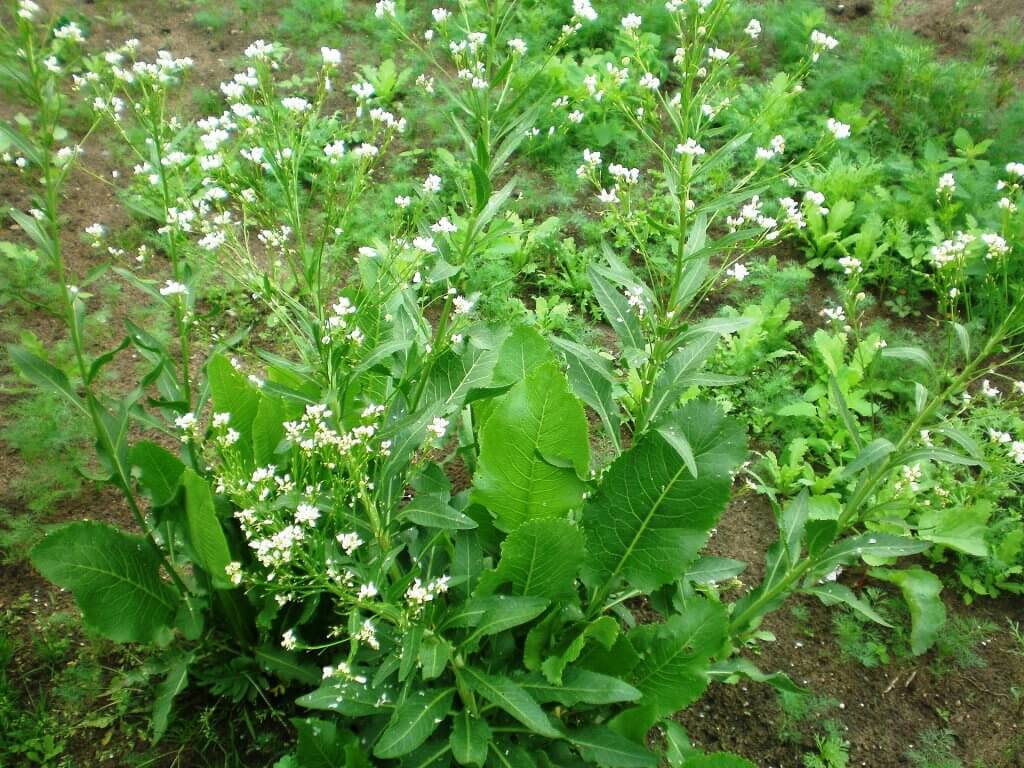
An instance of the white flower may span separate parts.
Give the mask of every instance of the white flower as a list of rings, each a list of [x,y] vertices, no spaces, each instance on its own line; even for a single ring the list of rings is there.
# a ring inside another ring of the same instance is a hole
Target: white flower
[[[309,109],[310,105],[309,101],[300,97],[286,97],[281,100],[282,106],[289,111],[298,113],[302,113]]]
[[[708,49],[708,56],[711,61],[725,61],[730,57],[730,53],[720,48],[712,47]]]
[[[838,44],[838,40],[818,30],[812,31],[810,39],[812,44],[812,61],[817,62],[820,56],[820,53],[826,50],[833,50]]]
[[[304,503],[298,505],[295,517],[295,522],[299,524],[314,525],[320,516],[320,510],[314,505]]]
[[[413,239],[413,247],[426,253],[433,253],[438,252],[432,237],[420,236]]]
[[[1024,464],[1024,441],[1015,441],[1010,444],[1009,454],[1010,458],[1017,464]]]
[[[431,232],[450,234],[457,231],[457,226],[450,221],[449,217],[444,216],[431,226]]]
[[[660,79],[656,77],[650,72],[646,72],[641,78],[639,82],[640,87],[648,89],[656,92],[660,87],[661,83]]]
[[[940,196],[946,195],[950,195],[956,190],[956,181],[954,175],[951,173],[944,173],[939,179],[936,190],[936,194]]]
[[[981,239],[987,247],[986,258],[990,259],[1003,257],[1009,253],[1009,247],[1005,239],[999,235],[994,233],[985,233],[981,235]]]
[[[394,198],[394,203],[400,208],[407,208],[411,203],[411,198],[408,196],[403,196],[399,195]]]
[[[358,533],[354,532],[347,532],[336,535],[336,539],[344,551],[346,555],[350,556],[364,543]]]
[[[225,568],[225,573],[232,584],[236,586],[240,585],[242,580],[241,563],[237,561],[231,561]]]
[[[383,18],[386,16],[394,18],[396,14],[396,5],[394,0],[380,0],[376,3],[375,10],[375,16],[378,18]]]
[[[336,49],[324,46],[320,50],[324,65],[331,67],[339,65],[341,63],[342,55],[340,51]]]
[[[515,53],[519,55],[525,55],[527,52],[527,44],[520,38],[513,38],[508,41],[508,47]]]
[[[762,27],[760,23],[757,19],[751,19],[744,31],[750,38],[754,40],[758,39],[762,32]]]
[[[593,8],[590,0],[573,0],[573,4],[574,16],[586,21],[594,21],[599,17]]]
[[[600,202],[607,204],[616,204],[620,202],[617,192],[618,190],[617,186],[613,186],[611,189],[601,188],[597,195]]]
[[[96,240],[98,240],[104,237],[106,233],[106,229],[101,223],[94,223],[85,228],[86,233]]]
[[[294,650],[296,646],[296,639],[294,630],[290,629],[283,633],[281,640],[281,646],[286,650]]]
[[[451,12],[449,10],[442,8],[434,8],[431,13],[435,23],[442,24],[448,21],[451,16]]]
[[[583,112],[577,109],[567,115],[570,122],[576,124],[580,124],[583,120],[585,116]]]
[[[684,144],[678,144],[675,148],[675,152],[680,155],[697,156],[703,156],[707,151],[692,138],[688,138]]]
[[[634,31],[640,27],[642,23],[642,17],[634,13],[631,13],[621,19],[621,26],[628,31]]]
[[[843,140],[849,138],[851,134],[851,129],[849,125],[836,120],[833,118],[829,118],[827,122],[827,128],[836,140]]]
[[[1000,390],[992,385],[991,384],[989,379],[983,379],[981,387],[981,391],[984,396],[991,399],[995,399],[999,398],[1001,394]]]
[[[736,263],[726,271],[726,274],[734,279],[738,282],[742,282],[749,274],[748,268],[742,263]]]
[[[426,429],[438,439],[442,439],[446,434],[449,424],[448,420],[441,417],[435,417]]]
[[[839,265],[844,268],[844,274],[849,275],[863,272],[862,264],[860,260],[854,257],[845,256],[847,257],[841,257],[838,261]]]
[[[372,581],[365,584],[361,585],[356,596],[360,600],[369,600],[378,595],[378,590],[375,584]]]
[[[473,309],[474,303],[462,296],[456,296],[453,300],[453,310],[456,315],[464,315],[469,313]]]
[[[183,284],[172,280],[167,280],[165,284],[159,291],[162,296],[166,296],[187,295],[188,291],[187,287]]]
[[[69,21],[54,31],[54,37],[58,39],[70,40],[74,42],[83,42],[85,38],[81,28],[75,21]]]
[[[1024,380],[1022,380],[1013,382],[1013,390],[1015,394],[1019,394],[1024,395]]]
[[[343,156],[346,150],[344,142],[341,140],[336,140],[324,146],[324,153],[328,160],[332,165],[337,163]]]
[[[430,174],[424,181],[422,187],[424,192],[429,193],[436,193],[440,192],[442,185],[442,181],[440,177],[434,174]]]

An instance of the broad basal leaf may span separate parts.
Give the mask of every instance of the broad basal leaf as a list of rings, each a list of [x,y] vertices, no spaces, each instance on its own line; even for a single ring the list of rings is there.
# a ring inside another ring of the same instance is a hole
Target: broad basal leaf
[[[473,500],[488,508],[495,517],[498,527],[510,532],[527,520],[562,517],[582,500],[584,485],[579,478],[587,475],[589,468],[589,449],[586,418],[581,403],[569,392],[565,378],[554,364],[548,363],[537,369],[504,396],[481,431],[479,465],[474,480]]]
[[[252,429],[259,407],[260,393],[247,379],[242,373],[236,370],[228,359],[220,354],[211,359],[207,366],[207,374],[211,390],[214,409],[216,413],[231,413],[230,426],[240,433],[241,437],[236,444],[246,457],[251,458],[252,444]]]
[[[48,535],[32,550],[31,561],[44,577],[73,593],[87,624],[103,635],[117,642],[153,642],[167,633],[180,601],[177,591],[160,576],[160,559],[143,538],[122,533],[107,525],[95,522],[77,522],[64,527]]]
[[[613,768],[655,768],[659,764],[656,756],[645,748],[619,735],[605,726],[591,726],[570,732],[568,738],[577,748],[585,759],[598,765]]]
[[[144,441],[136,444],[130,449],[128,457],[132,466],[137,468],[139,482],[155,508],[172,502],[177,493],[185,467],[179,459],[161,447],[153,443]]]
[[[870,571],[871,576],[894,584],[899,587],[910,610],[912,622],[911,637],[911,649],[915,655],[923,654],[933,645],[946,621],[946,609],[940,597],[942,583],[937,576],[919,567],[914,567],[903,570],[898,570],[875,568]]]
[[[695,479],[677,450],[659,434],[651,433],[612,464],[595,496],[584,507],[582,519],[588,552],[583,572],[589,585],[611,584],[620,577],[635,588],[648,592],[681,576],[705,542],[728,500],[732,472],[746,453],[740,428],[725,418],[715,405],[694,401],[671,416],[673,427],[686,437],[699,473]]]
[[[669,714],[685,707],[697,700],[708,685],[709,658],[719,651],[726,637],[728,625],[726,610],[723,605],[702,599],[688,602],[686,613],[674,616],[662,625],[647,625],[639,627],[630,634],[630,639],[643,656],[642,661],[633,671],[631,682],[643,695],[642,704],[654,708],[659,715]]]
[[[562,519],[538,519],[524,523],[509,535],[501,545],[501,557],[497,569],[482,576],[482,582],[491,590],[505,583],[511,584],[512,591],[518,595],[543,597],[552,600],[566,599],[575,594],[575,579],[583,558],[583,534],[577,527]]]

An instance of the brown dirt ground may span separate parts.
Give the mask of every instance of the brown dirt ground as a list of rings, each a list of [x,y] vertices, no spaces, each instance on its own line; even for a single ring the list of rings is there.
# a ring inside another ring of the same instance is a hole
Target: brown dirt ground
[[[935,653],[870,669],[854,661],[841,661],[831,626],[832,611],[811,598],[796,598],[768,618],[763,628],[775,633],[776,642],[761,644],[758,654],[747,654],[763,671],[782,671],[818,696],[835,698],[842,704],[826,716],[843,723],[845,737],[850,743],[850,767],[886,768],[911,765],[904,755],[922,731],[946,727],[956,732],[956,753],[967,766],[984,765],[993,768],[1022,768],[1024,764],[1024,713],[1009,689],[1024,685],[1024,655],[1006,629],[1007,621],[1024,619],[1024,599],[1004,597],[996,601],[977,602],[967,610],[947,589],[946,602],[950,618],[959,614],[990,621],[1000,629],[984,644],[975,649],[985,661],[985,667],[935,674]],[[800,743],[783,742],[778,731],[782,713],[775,692],[766,685],[742,683],[735,685],[713,684],[704,699],[678,716],[694,740],[704,748],[736,751],[765,768],[788,768],[802,765],[801,756],[815,747],[809,733]],[[739,495],[729,507],[709,545],[709,553],[736,558],[751,564],[740,578],[748,585],[755,585],[764,573],[763,554],[777,536],[773,513],[763,497]],[[807,621],[796,621],[787,608],[797,603],[807,609]],[[841,577],[850,587],[858,587],[861,576],[855,569]]]

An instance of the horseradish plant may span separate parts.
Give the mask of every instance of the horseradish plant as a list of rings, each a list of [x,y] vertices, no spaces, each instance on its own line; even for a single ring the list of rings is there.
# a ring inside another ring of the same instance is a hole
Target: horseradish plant
[[[384,149],[406,126],[357,83],[355,117],[328,112],[340,53],[325,48],[315,96],[284,95],[273,75],[281,50],[262,42],[249,46],[249,65],[224,85],[228,110],[191,127],[167,116],[164,89],[187,63],[162,55],[153,63],[135,61],[133,45],[93,60],[79,81],[91,104],[115,122],[132,119],[145,140],[124,134],[140,161],[134,207],[154,219],[173,275],[130,280],[171,312],[179,332],[176,347],[134,328],[116,350],[93,357],[83,337],[85,297],[67,286],[63,309],[78,362],[77,381],[22,349],[12,354],[28,378],[61,392],[92,417],[108,480],[124,492],[141,536],[98,523],[73,523],[51,534],[32,552],[38,570],[75,594],[87,624],[115,640],[162,646],[154,735],[161,736],[173,699],[191,681],[242,701],[261,695],[266,673],[306,689],[297,702],[319,715],[294,721],[300,737],[292,765],[656,766],[747,765],[736,757],[698,755],[670,715],[700,698],[711,680],[746,676],[792,689],[791,682],[734,657],[768,612],[797,590],[864,608],[854,593],[830,580],[839,566],[866,559],[876,565],[927,546],[912,538],[862,530],[887,481],[915,456],[915,438],[1017,330],[1024,308],[1011,315],[954,381],[930,397],[925,386],[913,427],[897,439],[868,441],[848,469],[852,491],[835,514],[823,517],[805,495],[782,510],[765,582],[731,606],[704,589],[735,566],[700,557],[745,454],[741,428],[689,390],[715,381],[699,369],[723,328],[717,323],[691,324],[696,302],[714,283],[716,259],[739,280],[738,257],[800,223],[800,204],[781,202],[782,219],[765,214],[753,179],[783,151],[784,141],[770,141],[754,156],[755,171],[725,188],[710,179],[748,140],[717,135],[704,106],[721,107],[717,71],[731,58],[712,41],[727,2],[669,3],[684,49],[670,72],[645,70],[638,95],[620,70],[610,71],[623,108],[642,127],[658,107],[679,134],[661,148],[664,181],[642,196],[639,171],[608,167],[623,187],[601,187],[634,240],[646,284],[615,258],[591,274],[599,301],[620,337],[629,374],[624,386],[596,352],[564,339],[551,343],[529,328],[486,327],[473,319],[473,299],[459,293],[458,268],[511,197],[488,180],[515,151],[514,131],[486,135],[482,126],[498,112],[504,64],[490,72],[506,23],[486,13],[490,56],[471,62],[488,100],[472,123],[486,149],[455,183],[472,190],[459,211],[446,209],[438,194],[447,181],[431,174],[395,204],[393,230],[351,258],[343,235]],[[46,191],[38,216],[15,215],[66,285],[57,206],[72,150],[58,150],[54,141],[63,99],[47,47],[73,36],[31,25],[36,6],[21,0],[17,69],[40,116],[29,132],[4,129]],[[291,355],[263,353],[264,370],[247,375],[225,349],[213,348],[198,381],[192,379],[194,316],[204,277],[219,274],[252,292],[288,334]],[[926,648],[936,622],[935,578],[920,569],[874,571],[903,588],[915,617],[915,650]],[[129,345],[153,365],[134,393],[117,401],[95,392],[96,372]],[[584,401],[598,413],[617,456],[595,475]],[[177,436],[180,456],[151,440],[128,444],[131,423]],[[664,270],[646,251],[655,232],[669,240],[673,257]],[[658,621],[638,625],[628,605],[646,599]],[[973,458],[932,446],[925,459],[970,462]],[[595,16],[589,2],[577,1],[568,28]],[[622,23],[643,62],[638,16]],[[600,162],[590,152],[580,175],[599,180]],[[720,212],[745,202],[738,214],[715,226]],[[810,58],[834,43],[818,33]],[[841,139],[846,127],[833,121],[826,129]]]

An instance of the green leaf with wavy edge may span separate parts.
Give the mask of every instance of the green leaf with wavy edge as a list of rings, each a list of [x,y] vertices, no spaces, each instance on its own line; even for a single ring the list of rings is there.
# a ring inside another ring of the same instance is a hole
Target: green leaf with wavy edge
[[[243,374],[235,369],[227,358],[222,355],[216,355],[208,362],[206,371],[211,392],[214,411],[218,413],[230,413],[230,426],[241,435],[236,445],[247,459],[252,460],[253,442],[253,425],[258,413],[260,397],[260,392]]]
[[[499,586],[508,583],[516,595],[543,597],[554,601],[567,599],[575,595],[575,578],[583,559],[583,535],[579,528],[562,519],[539,519],[523,523],[502,542],[500,558],[497,569],[483,574],[481,581],[481,593],[492,592]]]
[[[393,713],[388,725],[373,748],[373,755],[379,758],[396,758],[413,751],[431,736],[448,714],[454,695],[454,689],[450,688],[438,691],[419,691],[408,697]]]
[[[946,621],[946,609],[940,597],[942,583],[937,576],[919,567],[913,567],[903,570],[873,568],[868,572],[872,577],[891,583],[899,587],[910,611],[912,624],[910,641],[912,651],[916,656],[925,653],[935,642]]]
[[[597,493],[584,506],[582,520],[587,546],[587,556],[583,570],[586,584],[596,587],[603,584],[606,593],[620,577],[637,590],[650,591],[683,575],[687,565],[693,561],[725,507],[731,485],[731,473],[746,454],[741,429],[712,404],[693,401],[670,417],[674,428],[687,438],[700,474],[695,479],[676,449],[657,433],[650,434],[615,461],[606,474]]]
[[[144,538],[123,533],[99,522],[78,522],[63,527],[46,536],[31,552],[31,562],[44,577],[73,593],[82,612],[85,623],[104,636],[117,642],[152,642],[166,637],[180,602],[179,593],[160,576],[160,559]]]
[[[585,486],[579,478],[589,471],[589,448],[587,424],[582,405],[569,391],[565,378],[555,364],[548,363],[538,368],[504,395],[481,432],[479,464],[474,479],[473,500],[488,508],[501,529],[510,532],[527,520],[562,517],[581,502]]]
[[[725,606],[705,599],[696,599],[688,602],[686,612],[672,617],[662,625],[644,625],[630,633],[630,639],[643,656],[641,662],[633,671],[631,683],[644,694],[642,704],[652,708],[661,716],[677,711],[696,701],[708,686],[709,659],[720,650],[727,636],[728,618]]]

